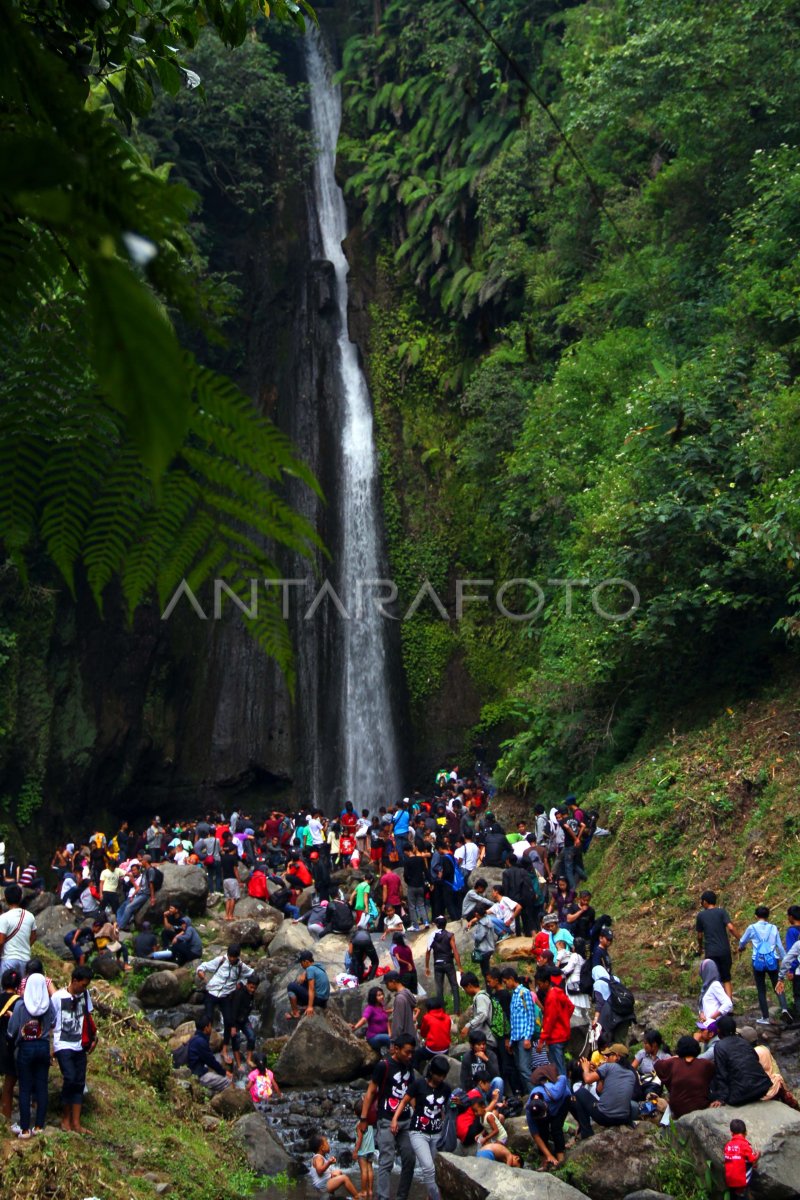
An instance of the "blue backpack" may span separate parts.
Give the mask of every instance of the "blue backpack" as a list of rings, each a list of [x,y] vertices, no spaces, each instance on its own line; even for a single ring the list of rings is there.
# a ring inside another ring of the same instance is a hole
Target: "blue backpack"
[[[449,859],[453,867],[453,875],[452,880],[447,879],[443,880],[456,892],[464,890],[465,886],[465,882],[464,877],[456,860],[452,854],[444,855]]]
[[[774,943],[768,940],[761,940],[756,945],[753,957],[753,968],[757,971],[773,971],[777,969],[778,963]]]

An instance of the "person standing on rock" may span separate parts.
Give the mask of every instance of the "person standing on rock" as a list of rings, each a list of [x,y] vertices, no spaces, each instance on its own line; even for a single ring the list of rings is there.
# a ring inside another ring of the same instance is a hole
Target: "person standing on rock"
[[[237,988],[253,974],[253,969],[240,961],[240,945],[232,943],[225,954],[200,964],[197,970],[197,978],[205,987],[204,999],[206,1020],[213,1021],[214,1008],[219,1008],[223,1018],[223,1059],[228,1063],[233,1062],[229,1051],[233,1021],[233,999]]]
[[[510,1013],[510,1033],[508,1041],[508,1049],[512,1053],[516,1067],[518,1079],[518,1090],[523,1094],[528,1094],[533,1063],[534,1044],[536,1040],[539,1024],[537,1020],[536,1005],[530,990],[522,984],[515,968],[509,966],[502,970],[503,984],[511,994]]]
[[[390,971],[383,978],[384,984],[392,995],[393,1000],[391,1018],[391,1037],[393,1042],[402,1038],[409,1038],[416,1042],[416,1029],[414,1019],[416,1004],[416,999],[408,989],[403,986],[399,972]]]
[[[708,890],[701,895],[701,908],[696,917],[696,927],[699,953],[716,964],[723,987],[729,998],[733,998],[731,977],[732,957],[729,935],[738,936],[734,926],[726,910],[717,906],[717,896],[715,892]]]
[[[411,1065],[415,1046],[415,1038],[403,1035],[396,1038],[393,1036],[389,1057],[377,1064],[363,1100],[358,1130],[366,1130],[373,1106],[376,1117],[376,1144],[378,1152],[378,1173],[377,1194],[378,1200],[390,1200],[391,1176],[398,1153],[401,1161],[401,1174],[396,1200],[407,1200],[413,1179],[416,1157],[409,1137],[410,1115],[407,1110],[398,1112],[402,1101],[415,1081],[415,1075]]]
[[[235,919],[235,904],[241,897],[241,891],[238,874],[239,854],[230,834],[224,834],[221,853],[221,868],[223,891],[225,902],[225,911],[224,920],[229,922]]]
[[[287,1020],[298,1020],[302,1015],[311,1016],[315,1008],[326,1009],[330,993],[330,983],[324,968],[315,963],[313,953],[308,949],[298,952],[297,960],[301,967],[301,971],[296,980],[288,984],[287,990],[291,1011],[285,1015]],[[299,1012],[302,1006],[304,1013]]]
[[[460,1015],[460,991],[456,971],[461,969],[460,957],[454,935],[446,929],[447,919],[442,915],[435,918],[436,931],[430,939],[425,956],[425,975],[430,978],[430,960],[433,955],[433,962],[436,997],[442,1006],[444,1002],[444,980],[448,979],[453,997],[453,1013]]]

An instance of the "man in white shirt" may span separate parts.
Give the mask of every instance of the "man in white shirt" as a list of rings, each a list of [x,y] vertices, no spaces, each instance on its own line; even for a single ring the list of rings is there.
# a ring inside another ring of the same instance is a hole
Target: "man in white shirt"
[[[18,884],[11,884],[5,888],[4,895],[9,910],[0,916],[0,970],[16,969],[23,976],[25,967],[32,957],[31,947],[36,938],[36,921],[34,915],[22,908],[22,890]]]
[[[459,840],[454,856],[461,870],[467,885],[472,872],[477,866],[479,858],[479,849],[472,835],[468,833],[463,840]]]
[[[63,1105],[61,1127],[63,1131],[81,1133],[85,1132],[81,1125],[81,1113],[86,1077],[87,1057],[96,1044],[96,1036],[84,1048],[83,1041],[84,1020],[94,1007],[88,992],[89,983],[93,977],[91,969],[80,965],[73,970],[70,984],[54,993],[52,1001],[56,1016],[53,1034],[53,1050],[61,1071],[63,1081],[61,1097]]]
[[[503,894],[499,886],[495,885],[492,890],[493,903],[486,914],[491,917],[498,932],[502,934],[514,933],[516,916],[521,912],[521,905]]]

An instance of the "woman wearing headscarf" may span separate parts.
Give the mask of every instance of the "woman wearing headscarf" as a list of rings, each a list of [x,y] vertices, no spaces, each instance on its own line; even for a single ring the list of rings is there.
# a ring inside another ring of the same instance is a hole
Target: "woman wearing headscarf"
[[[771,1053],[765,1045],[757,1045],[755,1050],[762,1068],[770,1078],[771,1085],[769,1091],[763,1096],[761,1100],[778,1100],[800,1112],[800,1104],[789,1090]]]
[[[24,1141],[31,1138],[31,1099],[36,1103],[36,1124],[33,1128],[32,1133],[42,1132],[46,1119],[48,1096],[48,1079],[50,1064],[49,1034],[55,1023],[55,1010],[50,998],[47,982],[41,973],[27,976],[23,997],[15,1007],[8,1025],[8,1035],[15,1044],[19,1092],[20,1128],[18,1136]]]
[[[705,958],[700,965],[701,989],[699,999],[699,1016],[701,1020],[706,1021],[716,1020],[721,1016],[733,1012],[733,1003],[723,987],[717,965],[711,958]]]

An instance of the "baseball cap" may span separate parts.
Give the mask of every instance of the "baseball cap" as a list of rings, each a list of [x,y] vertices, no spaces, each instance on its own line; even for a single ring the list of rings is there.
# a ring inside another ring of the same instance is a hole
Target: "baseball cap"
[[[471,1089],[467,1094],[467,1099],[471,1102],[486,1100],[484,1094],[478,1089]]]
[[[717,1030],[717,1024],[716,1020],[702,1020],[695,1023],[697,1028],[701,1030],[715,1033]]]
[[[629,1053],[628,1047],[621,1043],[614,1043],[605,1049],[603,1052],[606,1056],[613,1054],[622,1057],[627,1057]]]

